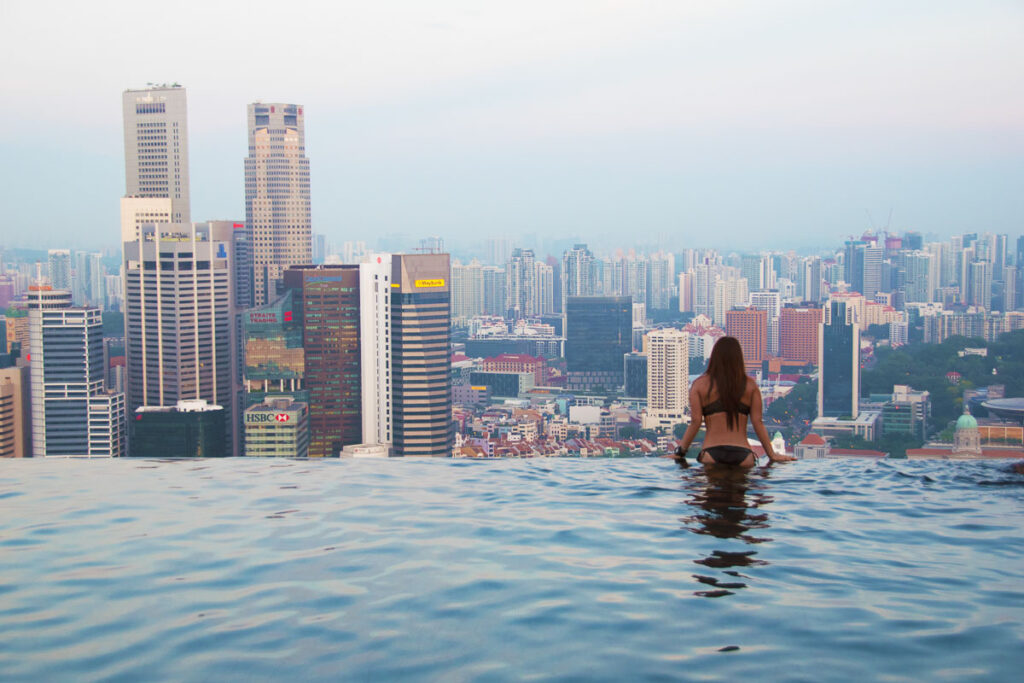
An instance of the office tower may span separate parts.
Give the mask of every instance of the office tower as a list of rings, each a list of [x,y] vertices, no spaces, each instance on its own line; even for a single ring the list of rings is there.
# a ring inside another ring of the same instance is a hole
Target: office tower
[[[483,268],[475,258],[469,265],[463,265],[457,260],[451,264],[451,293],[452,309],[451,313],[453,319],[463,321],[475,316],[484,315],[484,279]]]
[[[293,396],[297,401],[308,402],[308,393],[305,388],[305,351],[303,345],[303,320],[300,294],[294,290],[286,290],[284,294],[275,301],[260,307],[256,307],[243,312],[243,335],[245,408],[263,402],[265,398],[284,395]]]
[[[725,328],[728,335],[735,337],[740,343],[743,353],[746,369],[751,370],[760,369],[765,358],[767,349],[767,311],[752,308],[727,310]]]
[[[325,263],[327,252],[326,237],[324,234],[314,233],[312,236],[312,262],[317,265]]]
[[[586,244],[575,244],[572,249],[564,252],[562,262],[562,273],[561,302],[563,314],[565,310],[565,299],[570,296],[591,296],[595,294],[594,272],[594,258]]]
[[[104,381],[101,311],[96,308],[71,308],[71,293],[37,285],[30,290],[28,298],[30,342],[32,427],[32,451],[34,456],[119,457],[125,453],[125,394],[104,391]]]
[[[362,442],[367,444],[391,445],[394,437],[392,350],[394,339],[392,321],[393,255],[383,254],[369,254],[359,266],[360,286],[360,344],[362,423]]]
[[[284,287],[295,291],[302,310],[305,378],[310,414],[310,457],[335,457],[344,445],[362,443],[362,415],[360,337],[360,270],[358,265],[291,266],[284,273]]]
[[[781,298],[778,290],[764,290],[750,293],[750,305],[755,308],[767,312],[767,353],[772,356],[779,356],[780,332],[779,326],[781,306]]]
[[[506,280],[507,310],[506,317],[510,319],[518,319],[538,315],[534,308],[536,300],[536,262],[533,250],[516,248],[513,252],[511,257],[506,266]]]
[[[624,356],[624,393],[625,397],[640,398],[647,396],[648,357],[641,353],[629,353]]]
[[[0,309],[6,309],[15,296],[15,282],[11,277],[4,275],[0,275]]]
[[[535,265],[536,272],[534,280],[535,284],[534,293],[534,302],[532,308],[535,316],[554,314],[554,271],[553,267],[545,263],[536,262]]]
[[[818,398],[818,417],[842,417],[853,419],[857,417],[859,409],[860,379],[860,329],[858,320],[848,321],[847,302],[830,299],[820,330],[818,357],[819,375]]]
[[[993,280],[998,280],[1000,281],[1004,279],[1003,268],[1007,265],[1008,249],[1008,235],[1004,234],[991,235],[991,252],[992,272]]]
[[[864,293],[864,262],[866,243],[858,240],[850,240],[845,242],[845,246],[843,254],[843,268],[844,274],[843,279],[849,286],[849,291]]]
[[[72,286],[73,304],[78,305],[89,305],[101,308],[105,308],[106,270],[102,263],[102,254],[98,253],[76,252],[74,256],[74,274],[72,280]]]
[[[786,307],[781,310],[779,323],[780,345],[779,355],[786,360],[818,364],[818,337],[823,318],[822,309],[818,308],[796,308]]]
[[[902,247],[907,250],[914,251],[924,249],[924,242],[923,237],[920,233],[914,232],[908,232],[904,234]]]
[[[223,406],[211,404],[201,399],[177,401],[174,405],[160,406],[141,406],[135,410],[130,424],[131,434],[131,453],[132,457],[157,458],[208,457],[223,457],[231,454],[226,445],[228,438],[226,427],[229,418]]]
[[[483,290],[483,314],[494,316],[504,316],[506,312],[506,273],[504,269],[493,266],[484,266],[482,270]]]
[[[283,273],[290,266],[312,263],[312,245],[309,161],[305,154],[304,113],[300,105],[280,103],[252,103],[247,108],[249,153],[245,161],[246,224],[252,235],[252,259],[254,271],[254,305],[262,305],[276,298]]]
[[[724,278],[716,281],[714,287],[714,302],[711,316],[714,323],[720,326],[725,325],[727,312],[736,307],[745,307],[751,298],[748,289],[748,280],[744,278]]]
[[[549,255],[545,260],[547,266],[551,267],[552,271],[552,291],[553,313],[560,315],[564,315],[564,306],[562,274],[562,263],[556,258]]]
[[[244,413],[245,445],[245,457],[307,457],[309,444],[309,412],[307,404],[295,401],[290,397],[267,398],[264,402],[247,408]]]
[[[449,457],[454,443],[451,394],[449,256],[445,254],[392,255],[391,308],[391,343],[393,444],[395,455]]]
[[[505,265],[511,257],[513,246],[512,240],[505,238],[490,238],[486,240],[486,263],[493,266],[501,267]]]
[[[1007,312],[1015,310],[1021,306],[1020,293],[1018,286],[1019,281],[1018,270],[1018,266],[1006,265],[1004,269],[1003,298],[1004,307],[1003,310]]]
[[[126,90],[123,94],[123,111],[126,187],[125,198],[139,200],[122,204],[122,241],[129,241],[133,236],[123,234],[127,219],[129,226],[133,224],[135,213],[160,213],[161,217],[149,216],[148,222],[190,222],[189,174],[186,93],[181,86],[174,84],[157,86],[141,90]]]
[[[689,352],[688,335],[681,330],[671,328],[652,331],[646,335],[645,346],[648,360],[647,409],[643,419],[644,428],[662,428],[669,429],[685,421],[689,405],[688,395],[689,389]]]
[[[659,252],[649,257],[647,272],[647,281],[646,285],[647,293],[646,305],[649,310],[667,310],[671,299],[675,265],[673,254]]]
[[[571,297],[567,299],[565,356],[567,364],[567,382],[569,391],[613,390],[623,385],[623,357],[632,351],[632,298],[628,296],[614,297]]]
[[[48,251],[48,273],[50,284],[54,289],[72,291],[72,269],[71,252],[66,249],[52,249]]]
[[[225,447],[227,454],[238,454],[240,446],[240,415],[237,397],[239,389],[238,331],[236,318],[232,222],[219,221],[208,223],[159,223],[142,225],[137,239],[124,243],[126,355],[129,384],[128,402],[131,415],[140,407],[171,407],[184,400],[204,400],[211,404],[223,406],[230,423],[225,432],[230,441]]]
[[[6,367],[0,367],[0,457],[15,458],[27,457],[32,455],[30,437],[31,433],[29,387],[29,369],[27,365],[17,366],[12,363]]]
[[[983,307],[987,311],[991,309],[992,282],[992,265],[987,261],[973,261],[969,266],[966,304]]]

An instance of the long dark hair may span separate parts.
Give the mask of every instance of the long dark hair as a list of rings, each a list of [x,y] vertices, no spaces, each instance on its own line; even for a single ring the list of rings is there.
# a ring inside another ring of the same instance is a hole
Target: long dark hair
[[[705,374],[710,381],[706,402],[710,400],[711,389],[717,390],[719,400],[726,415],[729,429],[733,429],[738,423],[740,404],[747,387],[747,378],[741,345],[735,337],[726,336],[719,339],[713,348]]]

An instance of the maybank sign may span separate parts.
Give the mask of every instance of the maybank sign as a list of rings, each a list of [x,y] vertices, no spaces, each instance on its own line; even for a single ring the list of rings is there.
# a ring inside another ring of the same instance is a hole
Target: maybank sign
[[[414,283],[416,288],[428,288],[445,287],[445,279],[417,279]]]

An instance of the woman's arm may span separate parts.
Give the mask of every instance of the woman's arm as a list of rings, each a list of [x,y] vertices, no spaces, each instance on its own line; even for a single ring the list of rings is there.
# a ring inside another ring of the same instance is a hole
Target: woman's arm
[[[701,428],[703,421],[702,406],[700,393],[695,384],[691,386],[689,397],[691,420],[685,432],[681,443],[678,449],[678,454],[684,456]]]
[[[759,388],[755,381],[750,406],[750,420],[756,435],[769,458],[773,462],[782,462],[796,460],[791,456],[775,454],[768,434],[763,422],[763,406],[762,397]]]

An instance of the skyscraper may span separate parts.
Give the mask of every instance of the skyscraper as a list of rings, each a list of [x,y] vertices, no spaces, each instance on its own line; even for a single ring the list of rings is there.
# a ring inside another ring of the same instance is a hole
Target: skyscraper
[[[190,212],[186,91],[181,86],[175,84],[156,86],[141,90],[126,90],[123,94],[123,109],[126,187],[125,197],[140,199],[162,199],[166,202],[135,202],[137,209],[147,205],[149,213],[162,206],[167,215],[164,221],[187,222],[191,221]],[[127,241],[130,237],[123,234],[122,241]],[[122,211],[122,220],[124,225],[125,215]]]
[[[401,456],[450,457],[454,441],[454,424],[452,418],[450,343],[450,263],[448,254],[392,255],[391,302],[391,344],[393,443],[395,454]]]
[[[669,328],[652,331],[646,335],[647,375],[647,408],[644,418],[644,427],[650,429],[659,427],[669,429],[684,422],[689,405],[689,353],[688,334],[678,329]]]
[[[632,351],[632,298],[628,296],[616,297],[571,297],[567,298],[566,321],[566,344],[567,382],[569,391],[586,391],[600,388],[612,390],[623,385],[624,356]]]
[[[312,244],[309,161],[305,154],[304,117],[302,106],[293,104],[271,103],[248,104],[248,155],[245,161],[246,224],[252,235],[252,257],[254,272],[254,301],[257,306],[276,299],[279,284],[287,267],[312,263]]]
[[[222,407],[230,422],[226,430],[230,442],[226,446],[226,453],[235,453],[240,441],[240,422],[236,397],[239,392],[238,329],[235,317],[232,222],[208,223],[160,223],[142,225],[137,239],[124,243],[126,353],[129,384],[128,399],[130,414],[140,407],[171,407],[183,400],[201,399]]]
[[[847,303],[840,300],[830,300],[820,332],[818,357],[819,373],[818,400],[818,417],[841,417],[856,418],[859,411],[860,373],[860,323],[855,319],[848,322]]]
[[[125,394],[104,391],[104,379],[101,311],[97,308],[72,308],[70,293],[37,285],[28,294],[30,340],[32,427],[32,448],[34,456],[119,457],[125,453]]]
[[[532,249],[522,249],[516,248],[513,252],[505,270],[506,274],[507,317],[511,319],[517,319],[534,316],[540,313],[535,309],[538,298],[537,293],[536,279],[537,273],[535,255]]]
[[[293,290],[302,310],[305,380],[309,398],[310,457],[335,457],[343,446],[362,442],[362,412],[360,338],[360,274],[358,265],[292,266],[284,272],[283,282],[286,289]]]
[[[482,315],[484,311],[484,290],[483,269],[478,260],[474,259],[466,266],[455,260],[451,265],[451,313],[453,319],[463,321],[469,318]]]
[[[562,286],[561,290],[562,298],[562,311],[565,311],[565,298],[571,296],[591,296],[595,294],[595,286],[593,278],[593,266],[594,258],[586,244],[575,244],[572,249],[564,252],[562,262]]]

